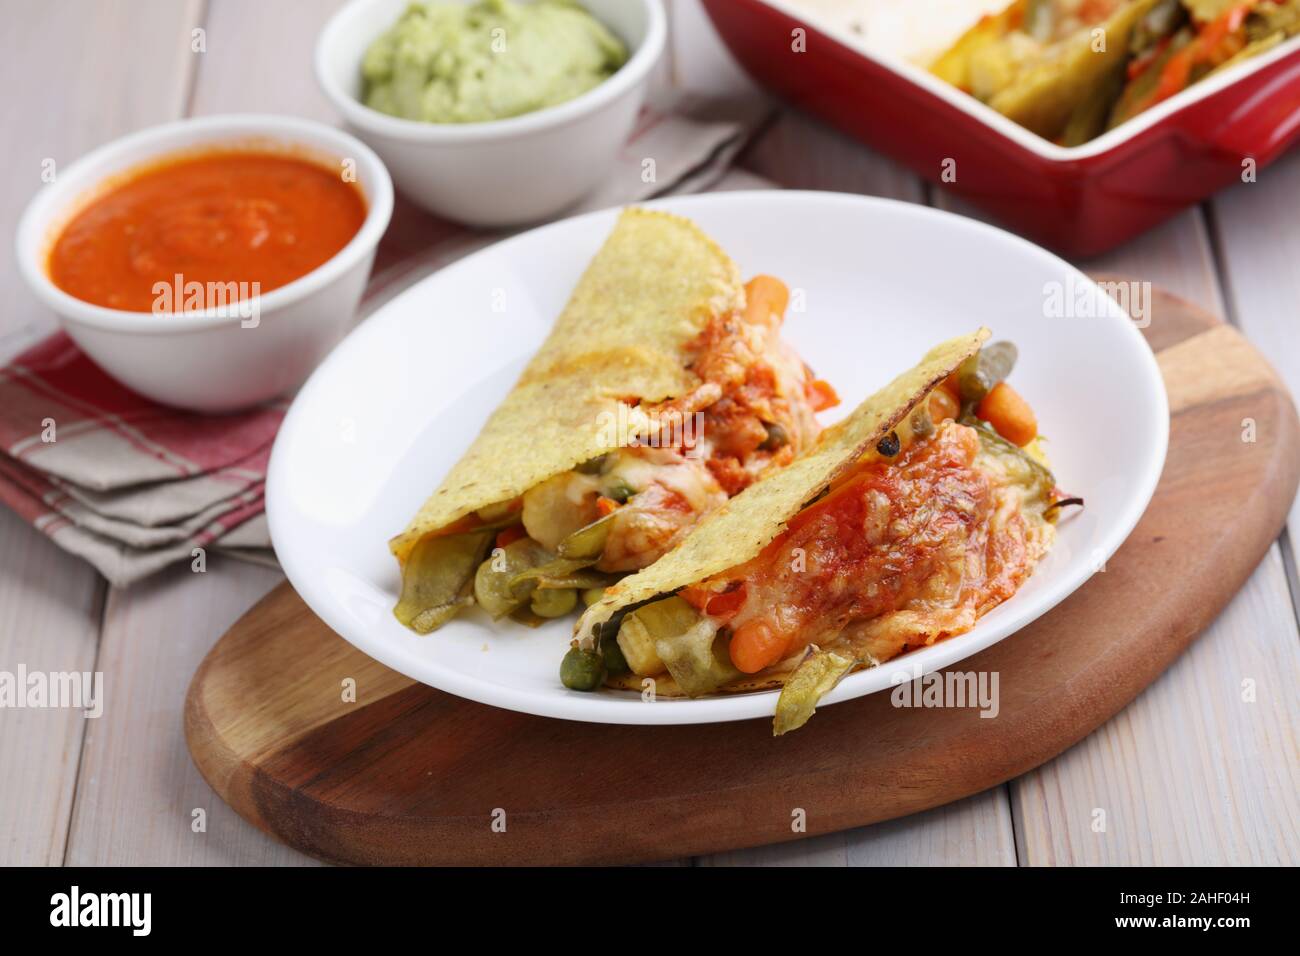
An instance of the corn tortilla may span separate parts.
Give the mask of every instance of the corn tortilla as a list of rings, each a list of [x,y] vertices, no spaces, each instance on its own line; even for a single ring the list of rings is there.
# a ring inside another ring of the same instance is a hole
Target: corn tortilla
[[[403,564],[416,543],[427,534],[440,532],[476,510],[515,498],[545,480],[618,447],[610,438],[610,422],[627,421],[631,429],[620,440],[647,432],[652,426],[644,412],[623,400],[633,396],[649,404],[685,394],[702,382],[688,367],[687,346],[715,315],[744,308],[744,292],[737,266],[720,247],[689,220],[663,212],[634,208],[624,210],[614,229],[585,272],[546,340],[472,445],[403,531],[389,542],[391,550]]]

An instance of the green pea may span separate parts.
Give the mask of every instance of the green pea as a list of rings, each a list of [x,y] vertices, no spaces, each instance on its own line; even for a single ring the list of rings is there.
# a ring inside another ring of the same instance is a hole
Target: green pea
[[[637,492],[625,480],[617,475],[607,481],[603,494],[621,504],[626,502]]]
[[[533,592],[530,607],[535,614],[545,618],[555,618],[563,616],[574,610],[577,602],[577,592],[573,589],[561,588],[563,589],[538,589]]]
[[[563,658],[560,669],[560,676],[563,686],[570,689],[585,691],[595,690],[602,683],[604,675],[604,660],[601,654],[594,651],[584,650],[578,647],[572,647]]]
[[[604,595],[605,587],[594,587],[582,590],[581,594],[581,598],[585,606],[589,607],[601,600]]]

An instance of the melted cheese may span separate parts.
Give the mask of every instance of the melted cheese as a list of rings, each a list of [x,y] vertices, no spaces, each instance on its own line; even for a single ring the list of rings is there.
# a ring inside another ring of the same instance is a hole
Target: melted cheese
[[[718,505],[721,490],[701,458],[684,455],[675,450],[639,446],[622,449],[615,453],[618,458],[606,474],[621,479],[632,489],[640,491],[657,484],[681,495],[694,511],[702,512]]]
[[[948,421],[930,439],[919,439],[882,469],[880,458],[864,460],[861,482],[851,477],[823,502],[806,510],[788,531],[753,562],[703,585],[718,592],[737,580],[744,583],[745,601],[728,623],[735,629],[758,619],[791,638],[781,668],[800,658],[808,644],[851,650],[859,661],[879,663],[906,651],[971,629],[978,617],[1013,595],[1054,541],[1054,527],[1042,517],[1041,501],[1031,508],[1027,492],[996,457],[986,454],[974,429]],[[849,534],[843,524],[852,514],[855,525]]]

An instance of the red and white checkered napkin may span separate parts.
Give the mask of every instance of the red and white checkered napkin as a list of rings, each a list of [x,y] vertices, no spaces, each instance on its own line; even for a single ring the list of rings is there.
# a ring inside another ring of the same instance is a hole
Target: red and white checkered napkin
[[[64,333],[58,333],[29,348],[0,370],[0,500],[67,550],[90,561],[113,585],[126,586],[176,561],[191,560],[196,548],[213,548],[247,560],[274,563],[263,507],[265,474],[272,442],[287,407],[287,400],[236,415],[210,416],[187,413],[155,404],[120,385],[86,358]],[[681,101],[646,109],[606,183],[582,207],[597,208],[644,200],[663,193],[699,191],[715,184],[765,110],[763,104],[743,104],[720,119]],[[367,313],[430,272],[501,236],[470,232],[406,209],[396,216],[385,241],[361,311]]]
[[[65,334],[57,333],[17,356],[0,375],[0,499],[64,548],[89,560],[115,585],[126,585],[217,541],[226,543],[238,528],[244,532],[235,539],[246,548],[269,548],[264,522],[243,527],[261,516],[265,472],[272,442],[288,404],[281,402],[231,416],[205,416],[165,408],[139,396],[113,380],[82,354]]]

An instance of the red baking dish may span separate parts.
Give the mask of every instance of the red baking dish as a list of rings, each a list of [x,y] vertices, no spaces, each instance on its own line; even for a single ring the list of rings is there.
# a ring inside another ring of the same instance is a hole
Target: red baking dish
[[[986,210],[1016,230],[1068,255],[1084,257],[1105,252],[1231,183],[1241,182],[1253,159],[1256,171],[1273,161],[1300,135],[1300,38],[1294,38],[1259,57],[1197,84],[1089,143],[1067,149],[1041,138],[913,64],[876,57],[841,40],[845,32],[800,9],[790,0],[703,0],[704,6],[727,46],[755,80]],[[792,30],[805,29],[806,52],[796,52]],[[944,167],[952,169],[956,181],[944,182]]]

